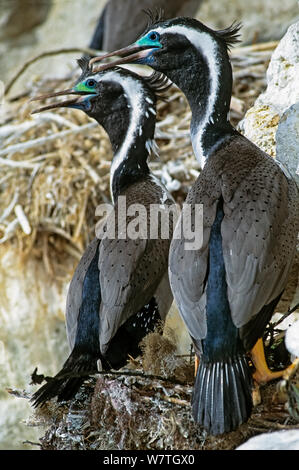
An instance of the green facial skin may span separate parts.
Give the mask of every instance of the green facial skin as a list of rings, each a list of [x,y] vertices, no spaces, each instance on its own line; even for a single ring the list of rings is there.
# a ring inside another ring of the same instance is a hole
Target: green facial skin
[[[74,91],[85,92],[89,92],[93,93],[94,92],[94,88],[93,87],[89,87],[84,83],[86,82],[81,82],[79,83],[74,87]]]

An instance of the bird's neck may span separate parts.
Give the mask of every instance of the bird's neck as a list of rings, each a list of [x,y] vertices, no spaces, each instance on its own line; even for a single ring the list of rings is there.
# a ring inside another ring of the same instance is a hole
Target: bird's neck
[[[229,113],[232,90],[232,70],[228,55],[226,50],[220,49],[220,45],[207,33],[198,32],[190,29],[188,38],[192,45],[192,57],[189,61],[189,65],[186,69],[177,71],[171,71],[169,78],[175,82],[184,93],[189,103],[192,112],[191,129],[191,139],[195,155],[202,168],[207,158],[215,151],[220,144],[236,132],[229,121]]]
[[[132,90],[132,94],[126,93],[127,103],[125,112],[116,113],[112,119],[110,115],[109,125],[105,127],[110,139],[114,156],[112,160],[110,172],[110,188],[113,201],[115,201],[120,193],[127,187],[144,178],[149,174],[149,168],[147,162],[149,155],[154,147],[154,133],[156,116],[155,105],[152,99],[144,96],[136,90]]]

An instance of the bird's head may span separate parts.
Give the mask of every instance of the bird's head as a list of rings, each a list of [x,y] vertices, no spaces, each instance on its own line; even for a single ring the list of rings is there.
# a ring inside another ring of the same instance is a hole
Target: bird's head
[[[98,71],[106,69],[112,66],[128,63],[135,63],[147,65],[158,71],[163,73],[173,80],[174,76],[179,72],[186,71],[195,60],[200,60],[201,55],[204,61],[208,54],[226,54],[229,47],[238,41],[238,33],[240,28],[240,24],[234,24],[224,30],[218,31],[214,31],[195,19],[182,17],[164,21],[159,18],[152,17],[147,29],[141,37],[133,44],[125,48],[102,56],[91,59],[90,64],[94,69]],[[111,57],[119,54],[121,58],[107,64],[99,65],[99,62],[106,58]]]
[[[89,58],[82,58],[77,61],[82,71],[81,75],[72,88],[55,93],[34,97],[31,101],[43,100],[49,98],[60,96],[70,96],[70,98],[62,101],[52,103],[32,111],[32,114],[56,108],[66,107],[78,109],[83,111],[91,117],[95,118],[100,122],[103,117],[126,106],[126,102],[124,96],[123,89],[118,79],[122,71],[120,70],[110,70],[106,72],[92,72],[88,64]]]
[[[64,107],[79,109],[83,111],[91,117],[95,118],[101,125],[106,118],[116,113],[119,119],[132,107],[135,96],[140,100],[140,106],[143,108],[144,114],[148,114],[149,108],[155,107],[157,97],[163,97],[163,93],[171,86],[166,77],[156,72],[149,76],[142,77],[131,70],[115,67],[102,71],[92,71],[88,64],[89,58],[80,58],[78,63],[82,71],[81,75],[72,88],[50,94],[32,98],[31,101],[38,101],[59,96],[71,96],[71,98],[61,101],[52,103],[34,110],[31,114],[52,109]]]
[[[75,108],[83,111],[89,116],[95,119],[107,132],[115,152],[121,145],[129,131],[133,138],[139,139],[139,144],[144,146],[148,139],[153,140],[156,120],[156,102],[158,97],[162,98],[165,91],[170,85],[166,77],[156,72],[149,76],[142,77],[130,70],[116,67],[105,71],[97,72],[92,72],[88,65],[88,59],[79,59],[79,64],[82,70],[81,76],[72,88],[51,94],[35,97],[31,101],[43,100],[49,98],[66,95],[68,99],[46,105],[34,110],[31,114],[58,108]]]

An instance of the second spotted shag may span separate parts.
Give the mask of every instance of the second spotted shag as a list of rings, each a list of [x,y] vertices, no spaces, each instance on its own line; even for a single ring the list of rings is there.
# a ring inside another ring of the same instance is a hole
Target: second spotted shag
[[[192,111],[191,136],[194,152],[203,170],[188,194],[186,202],[194,212],[195,204],[203,204],[203,242],[200,249],[185,250],[185,240],[174,236],[170,252],[170,278],[174,297],[191,336],[200,361],[195,382],[192,405],[194,418],[212,434],[219,434],[233,430],[249,418],[252,407],[252,380],[246,354],[250,351],[256,370],[254,377],[260,383],[279,376],[282,372],[272,373],[266,366],[261,339],[265,329],[284,290],[295,253],[298,228],[298,190],[286,171],[273,159],[233,128],[229,121],[229,113],[232,90],[232,71],[227,49],[236,42],[239,27],[234,26],[222,31],[214,31],[196,20],[188,18],[176,18],[167,22],[155,18],[144,34],[134,44],[114,53],[122,58],[96,69],[111,67],[117,63],[141,63],[163,73],[183,91],[189,102]],[[93,59],[92,64],[103,59],[103,57]]]
[[[76,95],[67,100],[40,108],[34,112],[60,107],[68,107],[82,110],[98,121],[108,133],[114,154],[111,167],[110,178],[111,191],[114,202],[114,211],[108,215],[104,226],[102,239],[95,238],[87,248],[75,272],[68,291],[66,317],[67,332],[71,353],[60,372],[34,394],[32,400],[35,406],[41,405],[51,398],[57,396],[59,401],[72,398],[86,377],[100,369],[117,369],[125,365],[129,356],[135,357],[140,353],[139,344],[146,334],[154,330],[158,323],[165,318],[173,299],[168,280],[168,256],[173,227],[172,218],[176,218],[174,201],[163,185],[151,173],[147,163],[154,136],[156,116],[156,94],[165,87],[165,81],[156,75],[146,80],[131,72],[120,69],[111,70],[105,73],[92,74],[88,67],[88,61],[79,59],[83,73],[74,88],[48,96]],[[150,207],[154,203],[160,212],[169,212],[169,233],[169,237],[162,238],[160,232],[151,239],[150,230]],[[138,221],[147,231],[144,238],[140,237],[130,238],[129,225],[135,224],[136,213],[130,213],[133,204],[146,208],[146,216],[139,214]],[[108,236],[108,227],[112,227],[115,222],[115,238]],[[119,196],[123,197],[121,206]],[[167,211],[171,205],[174,210]]]

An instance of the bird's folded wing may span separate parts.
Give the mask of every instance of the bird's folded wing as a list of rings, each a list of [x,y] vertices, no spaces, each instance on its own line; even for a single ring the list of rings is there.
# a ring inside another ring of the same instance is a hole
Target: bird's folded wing
[[[102,353],[106,350],[109,342],[119,328],[127,319],[150,301],[167,270],[170,239],[144,239],[138,238],[134,240],[127,234],[125,239],[115,238],[116,239],[103,238],[99,253],[99,260],[100,278],[102,301],[100,309],[100,341]],[[148,215],[144,217],[139,213],[139,223],[149,228],[150,221]],[[126,228],[135,218],[127,216]],[[117,206],[116,208],[116,219],[117,217]]]
[[[279,297],[286,284],[296,245],[296,239],[298,231],[298,194],[294,183],[288,180],[272,159],[262,157],[243,181],[238,186],[232,197],[224,201],[224,217],[221,228],[223,243],[223,253],[226,271],[226,278],[228,289],[228,296],[233,322],[239,329],[251,321],[248,327],[254,327],[253,318],[266,306]],[[227,185],[224,176],[223,185]]]
[[[184,248],[184,241],[174,239],[171,246],[169,271],[172,289],[181,314],[192,337],[196,340],[204,338],[206,334],[206,321],[205,312],[206,300],[205,289],[208,272],[208,259],[210,230],[215,218],[217,202],[221,196],[223,200],[224,217],[221,226],[222,242],[229,302],[233,321],[237,327],[241,328],[240,335],[253,338],[254,333],[245,329],[254,328],[256,314],[271,316],[270,304],[274,305],[285,287],[296,244],[298,229],[298,191],[294,182],[287,179],[275,161],[242,136],[237,136],[207,161],[206,165],[187,197],[186,202],[203,204],[203,243],[201,249],[187,252]]]
[[[191,226],[195,231],[202,230],[202,242],[200,248],[190,249],[190,240],[187,240],[185,236],[181,237],[181,230],[184,225],[184,218],[189,222],[188,213],[183,210],[175,231],[173,240],[171,244],[169,266],[169,276],[172,290],[181,315],[191,336],[195,340],[200,340],[206,336],[206,323],[205,308],[206,298],[205,291],[208,269],[209,240],[211,228],[215,218],[217,205],[217,186],[213,196],[204,191],[201,182],[200,177],[189,192],[186,201],[186,211],[190,206],[193,216],[195,213],[195,204],[203,204],[203,216],[197,228],[194,218],[191,219]]]

